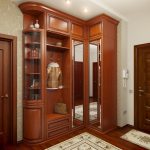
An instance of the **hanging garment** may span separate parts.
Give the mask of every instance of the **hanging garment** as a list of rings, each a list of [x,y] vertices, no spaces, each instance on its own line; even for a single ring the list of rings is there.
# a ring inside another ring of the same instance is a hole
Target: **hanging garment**
[[[61,69],[58,63],[52,62],[49,64],[48,63],[47,72],[47,77],[48,75],[47,84],[48,88],[61,88],[62,86],[62,74]]]

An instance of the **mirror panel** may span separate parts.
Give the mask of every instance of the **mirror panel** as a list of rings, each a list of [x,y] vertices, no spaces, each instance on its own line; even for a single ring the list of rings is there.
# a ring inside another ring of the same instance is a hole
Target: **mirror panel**
[[[93,126],[100,128],[101,121],[100,110],[100,92],[101,94],[100,87],[100,75],[101,61],[100,44],[100,40],[97,40],[90,42],[89,47],[89,110],[89,123]]]
[[[73,40],[73,127],[81,126],[79,125],[83,124],[83,121],[84,117],[83,115],[84,105],[84,100],[83,81],[84,62],[83,61],[83,42],[75,40]]]

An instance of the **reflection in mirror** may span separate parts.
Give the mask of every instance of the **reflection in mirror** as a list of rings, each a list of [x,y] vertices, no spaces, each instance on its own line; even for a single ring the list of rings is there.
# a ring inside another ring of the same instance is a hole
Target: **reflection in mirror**
[[[83,91],[83,42],[79,41],[73,40],[73,104],[72,102],[73,108],[73,127],[76,127],[82,124],[83,124],[83,101],[84,103],[83,98],[84,98]]]
[[[92,125],[100,128],[100,110],[100,61],[100,40],[98,40],[90,42],[89,49],[89,121]]]

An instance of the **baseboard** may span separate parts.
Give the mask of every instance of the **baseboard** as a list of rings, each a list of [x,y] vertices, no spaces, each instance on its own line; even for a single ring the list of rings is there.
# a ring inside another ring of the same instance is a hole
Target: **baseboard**
[[[117,126],[117,128],[121,129],[125,127],[129,127],[134,129],[135,127],[133,125],[127,124],[121,127],[119,126]]]

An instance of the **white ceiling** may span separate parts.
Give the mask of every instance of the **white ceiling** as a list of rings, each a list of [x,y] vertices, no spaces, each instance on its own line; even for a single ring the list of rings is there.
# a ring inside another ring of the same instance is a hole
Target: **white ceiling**
[[[42,3],[59,10],[65,12],[82,19],[85,20],[87,20],[102,13],[105,13],[114,17],[117,19],[123,19],[127,21],[129,16],[134,14],[138,14],[140,12],[150,13],[150,0],[70,0],[71,2],[68,6],[65,1],[66,0],[31,0],[33,1]],[[26,2],[30,0],[11,0],[18,4],[21,4],[22,2]],[[86,13],[83,12],[84,8],[88,8],[88,12]]]

